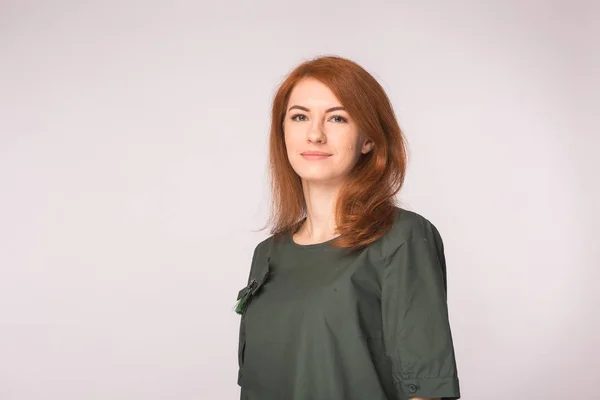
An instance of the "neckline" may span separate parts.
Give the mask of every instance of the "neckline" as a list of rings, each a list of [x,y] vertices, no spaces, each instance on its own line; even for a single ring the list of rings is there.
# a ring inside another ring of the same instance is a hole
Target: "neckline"
[[[288,242],[291,246],[297,249],[316,249],[333,247],[335,247],[330,244],[342,235],[339,235],[333,238],[323,242],[308,244],[300,244],[294,241],[293,235],[292,233],[289,237]]]

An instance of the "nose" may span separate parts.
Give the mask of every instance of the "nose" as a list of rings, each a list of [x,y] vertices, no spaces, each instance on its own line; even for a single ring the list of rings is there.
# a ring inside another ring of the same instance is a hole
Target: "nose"
[[[310,143],[323,143],[326,141],[326,137],[324,133],[323,128],[318,120],[315,120],[310,126],[310,128],[307,135],[307,141]]]

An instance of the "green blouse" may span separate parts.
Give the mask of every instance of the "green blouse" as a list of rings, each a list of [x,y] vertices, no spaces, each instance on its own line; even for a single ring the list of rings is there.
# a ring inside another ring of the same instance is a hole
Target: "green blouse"
[[[402,400],[416,397],[427,398],[459,399],[460,395],[455,356],[448,314],[446,291],[446,268],[442,239],[434,225],[418,213],[399,208],[392,229],[379,239],[360,251],[351,252],[333,247],[331,241],[309,245],[298,245],[289,236],[280,241],[271,236],[257,245],[254,252],[247,286],[238,293],[241,317],[238,352],[239,364],[238,383],[241,387],[241,400]]]

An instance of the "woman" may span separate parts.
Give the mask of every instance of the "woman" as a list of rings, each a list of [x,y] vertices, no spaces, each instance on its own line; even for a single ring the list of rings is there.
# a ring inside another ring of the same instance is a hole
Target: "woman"
[[[239,343],[239,383],[243,400],[338,400],[460,399],[459,385],[446,299],[446,269],[442,240],[436,227],[421,215],[396,206],[394,200],[403,183],[406,167],[405,142],[390,103],[383,89],[373,77],[356,63],[344,58],[329,56],[306,61],[292,71],[276,93],[273,104],[270,143],[270,168],[273,196],[271,236],[257,245],[254,251],[247,286],[239,292],[236,310],[241,316]]]

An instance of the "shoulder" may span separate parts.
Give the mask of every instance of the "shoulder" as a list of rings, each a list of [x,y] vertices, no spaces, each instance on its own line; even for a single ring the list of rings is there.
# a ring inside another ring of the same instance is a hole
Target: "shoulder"
[[[379,256],[384,257],[391,255],[399,248],[405,244],[425,239],[438,247],[442,247],[442,240],[439,232],[437,228],[430,220],[420,213],[397,207],[394,222],[390,230],[377,241],[373,243],[374,249]]]
[[[414,211],[411,211],[397,207],[397,212],[393,227],[390,231],[389,234],[397,240],[408,241],[417,238],[422,238],[430,236],[433,233],[440,234],[433,222],[421,214]]]
[[[270,236],[265,239],[259,242],[254,248],[252,257],[250,265],[249,276],[248,280],[250,280],[250,277],[255,274],[260,265],[263,265],[268,259],[271,247],[271,243],[273,239],[273,236]]]
[[[271,235],[261,241],[256,245],[254,249],[252,261],[253,265],[262,261],[266,261],[272,249],[275,236]]]

